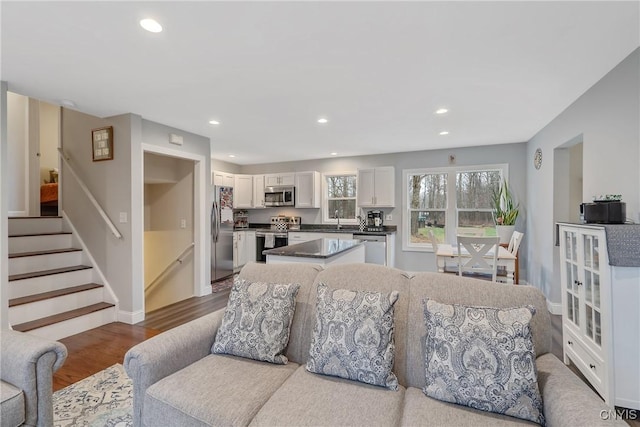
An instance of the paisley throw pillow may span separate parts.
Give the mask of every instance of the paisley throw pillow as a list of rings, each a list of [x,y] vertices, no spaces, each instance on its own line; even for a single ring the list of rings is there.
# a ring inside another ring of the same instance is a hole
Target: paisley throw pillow
[[[285,364],[289,361],[283,353],[288,343],[291,323],[293,318],[295,307],[295,300],[300,284],[278,284],[258,282],[249,282],[244,280],[236,279],[232,288],[226,310],[212,348],[212,353],[228,354],[276,364]]]
[[[503,414],[535,422],[544,425],[542,402],[538,387],[535,354],[530,327],[530,322],[535,311],[532,306],[506,309],[443,304],[427,298],[423,303],[427,331],[425,348],[426,385],[423,391],[426,395],[439,400],[467,406],[481,410]]]
[[[398,298],[398,291],[387,293],[360,291],[338,290],[329,289],[323,282],[317,285],[317,310],[316,321],[306,369],[310,372],[339,377],[388,388],[394,390],[398,390],[398,381],[392,370],[394,359],[394,305]]]

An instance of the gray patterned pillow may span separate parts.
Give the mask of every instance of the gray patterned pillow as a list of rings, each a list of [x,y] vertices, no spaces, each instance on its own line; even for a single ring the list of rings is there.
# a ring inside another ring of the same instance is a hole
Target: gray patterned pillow
[[[295,298],[300,285],[296,284],[278,284],[258,282],[252,282],[236,279],[233,286],[222,322],[215,339],[212,349],[213,353],[229,354],[261,361],[265,361],[277,364],[286,364],[289,360],[282,354],[288,343],[291,323],[293,318],[295,307]]]
[[[544,425],[544,417],[542,411],[542,400],[538,388],[535,355],[530,327],[530,322],[535,311],[532,306],[504,309],[444,304],[426,298],[423,303],[427,331],[426,340],[426,385],[423,391],[427,396],[481,410],[503,414],[532,421]]]
[[[306,369],[310,372],[339,377],[388,388],[394,390],[398,390],[398,381],[392,370],[394,359],[394,305],[398,298],[398,291],[393,291],[387,294],[377,292],[338,290],[333,290],[320,282],[317,287],[317,309],[316,322]]]

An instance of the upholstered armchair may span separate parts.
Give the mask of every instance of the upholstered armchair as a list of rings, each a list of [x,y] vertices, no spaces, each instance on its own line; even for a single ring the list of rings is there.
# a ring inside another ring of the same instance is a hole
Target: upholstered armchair
[[[52,381],[53,373],[57,371],[63,364],[67,356],[67,349],[62,343],[11,330],[1,330],[0,338],[0,425],[10,427],[22,425],[31,426],[53,426]]]

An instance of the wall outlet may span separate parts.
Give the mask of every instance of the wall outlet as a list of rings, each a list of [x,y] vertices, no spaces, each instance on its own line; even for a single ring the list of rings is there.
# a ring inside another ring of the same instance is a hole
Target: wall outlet
[[[186,223],[186,219],[181,219],[180,222],[180,228],[185,229],[187,225]]]
[[[385,220],[387,221],[391,221],[392,219],[392,214],[388,214],[385,216]]]
[[[122,223],[127,223],[128,221],[128,217],[127,212],[120,212],[119,215],[119,222]]]

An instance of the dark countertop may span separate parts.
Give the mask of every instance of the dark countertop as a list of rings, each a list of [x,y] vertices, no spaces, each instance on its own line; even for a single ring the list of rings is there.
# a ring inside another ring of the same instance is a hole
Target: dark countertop
[[[335,225],[313,224],[308,224],[306,225],[302,224],[300,229],[288,230],[294,232],[311,232],[334,233],[352,233],[356,235],[388,235],[396,233],[397,229],[397,226],[385,226],[383,231],[376,232],[360,231],[358,226],[350,225],[343,226],[341,229],[337,229]],[[236,229],[236,231],[262,229],[267,231],[271,228],[269,224],[252,224],[247,228],[242,228]]]
[[[287,246],[264,250],[263,254],[268,255],[285,256],[326,259],[350,250],[358,246],[362,245],[362,242],[355,240],[349,240],[325,238],[315,240]]]

